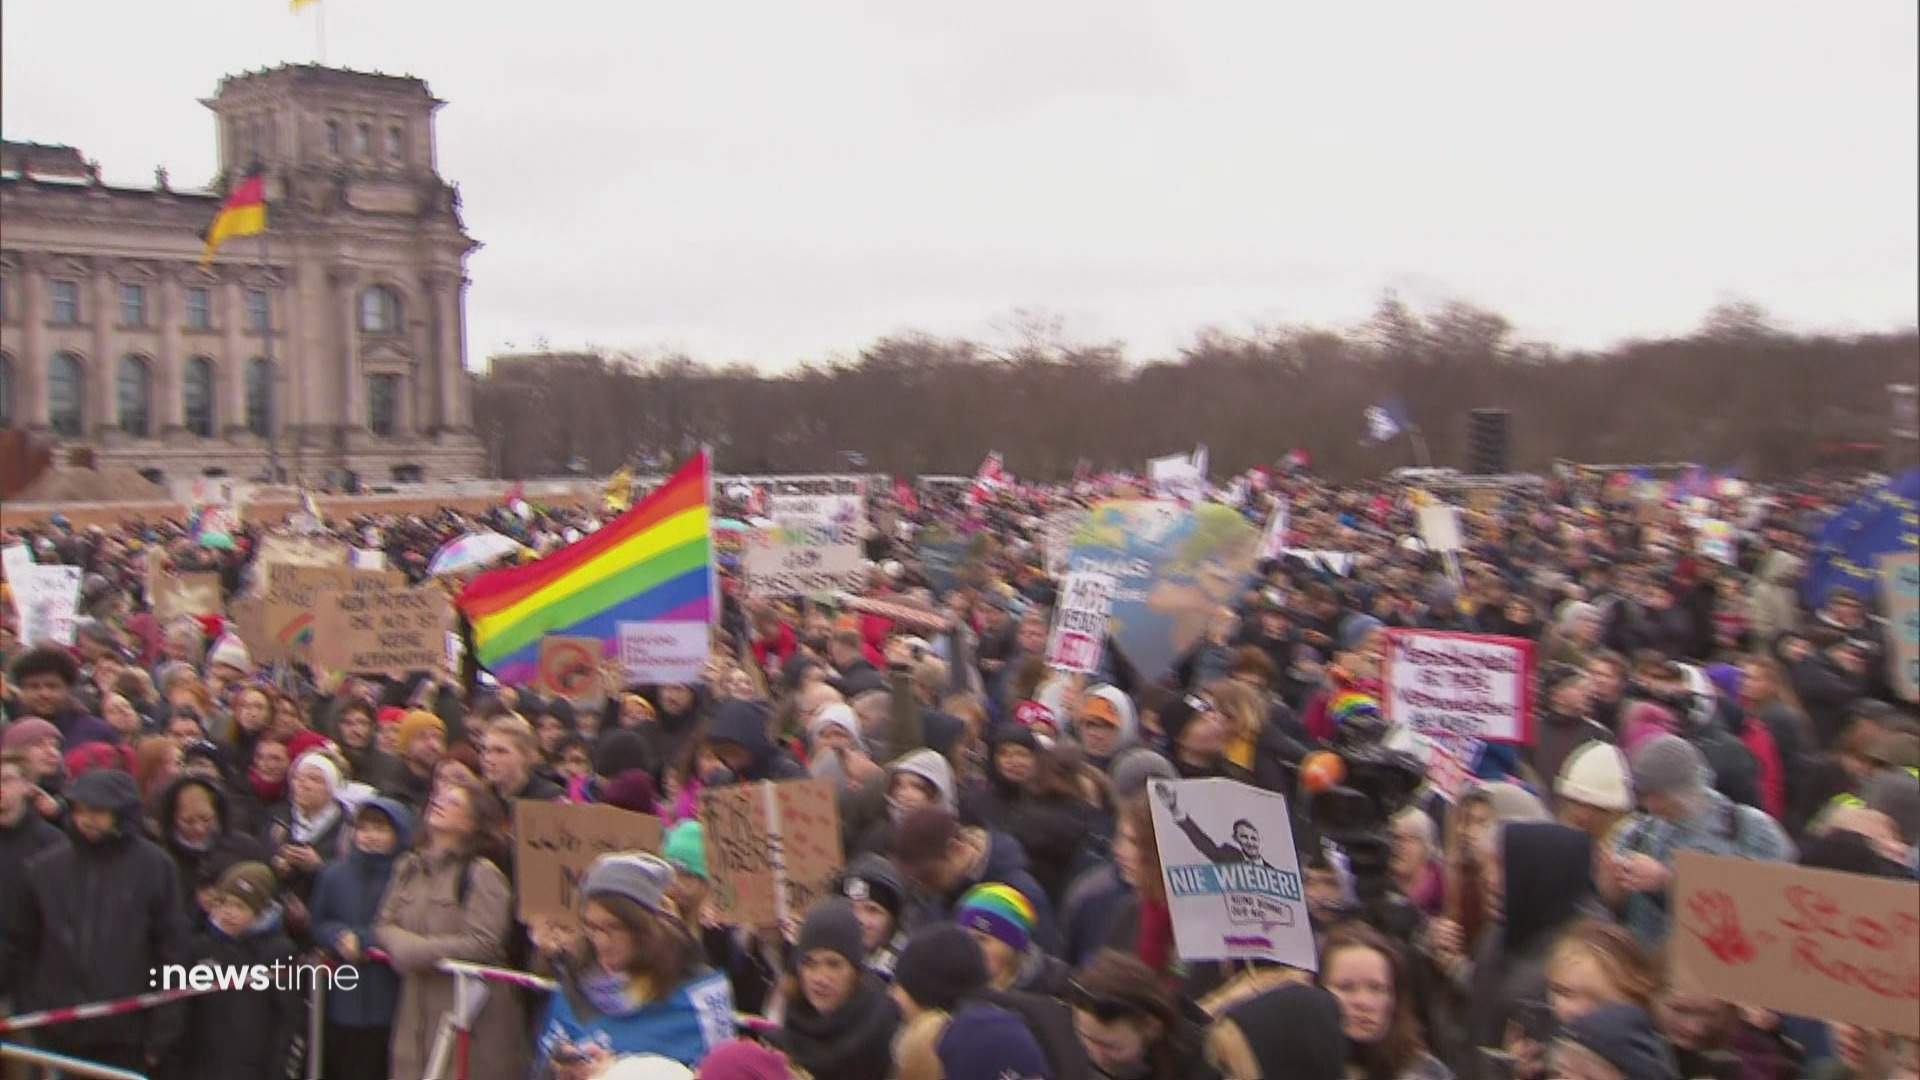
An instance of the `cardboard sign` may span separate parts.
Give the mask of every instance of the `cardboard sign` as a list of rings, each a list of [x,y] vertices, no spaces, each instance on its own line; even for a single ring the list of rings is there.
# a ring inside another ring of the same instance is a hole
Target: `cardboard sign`
[[[1075,572],[1067,576],[1060,591],[1060,600],[1047,649],[1047,663],[1052,668],[1089,674],[1097,671],[1102,657],[1112,602],[1116,584],[1111,576],[1097,573]]]
[[[1520,639],[1451,632],[1395,629],[1388,632],[1389,644],[1383,664],[1382,708],[1386,718],[1424,734],[1442,733],[1461,738],[1513,743],[1531,743],[1533,643]]]
[[[710,630],[705,622],[618,623],[620,664],[628,683],[635,685],[696,685],[702,681],[710,650]]]
[[[844,866],[837,801],[831,784],[821,779],[708,788],[702,791],[700,814],[716,914],[723,923],[756,928],[773,926],[803,915],[813,903],[830,891],[833,880]]]
[[[19,569],[10,582],[19,619],[18,637],[23,647],[41,644],[74,645],[77,631],[78,608],[83,572],[80,567],[59,565],[30,565]]]
[[[543,695],[560,697],[572,702],[577,702],[602,697],[604,688],[601,675],[602,657],[602,643],[597,639],[549,635],[542,638],[538,662],[536,690]]]
[[[1151,780],[1150,809],[1179,956],[1185,961],[1267,959],[1309,971],[1317,970],[1317,958],[1286,801],[1281,795],[1225,779],[1173,781]]]
[[[343,567],[349,564],[350,550],[345,543],[322,537],[276,534],[265,537],[261,543],[258,560],[263,565],[277,564],[313,567]]]
[[[524,923],[538,916],[553,917],[570,926],[577,923],[578,882],[597,857],[612,852],[659,852],[664,828],[659,818],[606,805],[517,800],[514,805],[515,875],[519,917]]]
[[[865,580],[863,548],[849,526],[808,524],[756,531],[748,536],[742,562],[746,595],[760,599],[861,590]]]
[[[1676,986],[1740,1004],[1920,1038],[1920,883],[1863,876],[1683,851],[1677,854],[1671,909],[1674,927],[1670,949]]]
[[[165,625],[181,617],[218,614],[223,610],[223,592],[219,574],[215,572],[195,572],[191,573],[164,573],[148,583],[154,612],[157,619]]]
[[[848,531],[856,540],[864,538],[868,533],[864,499],[857,495],[813,495],[775,494],[768,497],[768,515],[780,529],[805,528],[828,528]]]
[[[248,640],[256,661],[308,661],[321,597],[330,593],[397,590],[406,588],[405,575],[390,571],[355,571],[340,567],[317,567],[286,563],[266,564],[256,641]]]
[[[407,589],[374,589],[321,593],[316,609],[311,653],[314,665],[325,670],[357,674],[381,674],[404,676],[415,671],[439,671],[444,659],[444,638],[452,613],[445,593],[435,586]]]
[[[1418,508],[1418,520],[1420,538],[1428,550],[1434,552],[1447,552],[1458,551],[1463,545],[1459,523],[1459,512],[1455,507],[1441,503],[1429,503]]]
[[[1882,586],[1880,591],[1889,626],[1888,641],[1889,682],[1897,694],[1908,701],[1920,702],[1920,554],[1882,556],[1881,564]]]

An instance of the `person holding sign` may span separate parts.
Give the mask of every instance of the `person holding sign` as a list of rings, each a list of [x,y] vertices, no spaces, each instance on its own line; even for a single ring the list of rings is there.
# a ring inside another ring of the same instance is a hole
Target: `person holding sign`
[[[623,852],[600,856],[580,882],[580,935],[574,936],[550,924],[536,930],[535,945],[556,963],[560,988],[550,995],[538,1042],[536,1075],[550,1075],[557,1080],[588,1080],[617,1055],[656,1054],[692,1066],[734,1035],[734,1001],[726,976],[705,966],[700,946],[668,899],[676,872],[667,861],[651,854]]]

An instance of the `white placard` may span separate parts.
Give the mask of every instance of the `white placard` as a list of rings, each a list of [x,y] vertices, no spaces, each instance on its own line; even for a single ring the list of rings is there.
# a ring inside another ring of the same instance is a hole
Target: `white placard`
[[[30,565],[19,570],[17,576],[10,576],[16,606],[20,616],[19,636],[22,644],[29,646],[48,643],[70,646],[74,645],[77,627],[78,605],[83,573],[80,567]]]
[[[705,623],[667,622],[619,623],[621,663],[628,680],[634,684],[693,685],[701,681],[709,656],[709,626]]]
[[[775,495],[768,496],[768,515],[779,527],[836,527],[850,531],[857,538],[864,538],[868,533],[864,499],[854,495]]]
[[[1060,590],[1059,601],[1047,651],[1047,665],[1057,669],[1091,674],[1097,670],[1102,656],[1116,583],[1113,577],[1102,573],[1076,572],[1067,575]]]
[[[769,598],[860,590],[866,580],[861,547],[847,527],[806,525],[759,530],[747,534],[742,566],[746,596]]]
[[[1260,556],[1262,560],[1278,559],[1287,549],[1286,543],[1290,530],[1290,499],[1281,496],[1274,503],[1262,541]]]
[[[17,543],[0,548],[0,571],[4,571],[4,576],[11,581],[24,569],[36,565],[32,550],[25,543]]]
[[[1430,552],[1448,552],[1457,551],[1463,546],[1459,525],[1457,508],[1447,504],[1429,503],[1420,507],[1418,511],[1418,522],[1421,539]]]
[[[1259,959],[1274,961],[1307,971],[1317,970],[1317,959],[1286,799],[1281,795],[1225,779],[1174,781],[1152,780],[1151,813],[1178,953],[1183,961]]]
[[[1417,732],[1509,743],[1531,743],[1531,697],[1532,643],[1521,639],[1440,631],[1391,630],[1384,666],[1383,710],[1387,719],[1407,726]]]
[[[385,551],[360,548],[353,548],[351,554],[351,564],[354,569],[380,571],[388,569]]]

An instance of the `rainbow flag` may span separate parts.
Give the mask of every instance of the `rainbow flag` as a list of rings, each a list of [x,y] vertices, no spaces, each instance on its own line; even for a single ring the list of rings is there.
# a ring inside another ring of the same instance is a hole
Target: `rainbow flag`
[[[621,624],[707,624],[713,613],[715,584],[710,524],[708,454],[703,450],[640,503],[592,534],[535,562],[480,574],[461,592],[457,604],[470,622],[477,662],[508,686],[532,684],[537,674],[542,638],[548,635],[598,639],[606,656],[618,655]]]

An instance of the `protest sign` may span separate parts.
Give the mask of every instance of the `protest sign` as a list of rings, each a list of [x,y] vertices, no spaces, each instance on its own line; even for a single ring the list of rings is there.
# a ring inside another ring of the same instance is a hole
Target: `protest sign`
[[[1443,503],[1429,502],[1418,508],[1418,521],[1420,537],[1428,550],[1434,552],[1448,552],[1457,551],[1463,546],[1459,523],[1459,513],[1455,507]]]
[[[314,567],[343,567],[349,564],[350,549],[345,543],[322,537],[275,534],[262,539],[257,561],[263,565],[279,564]]]
[[[861,590],[865,580],[862,545],[847,526],[807,524],[755,531],[747,537],[743,562],[746,594],[759,599]]]
[[[1278,559],[1287,549],[1287,543],[1290,533],[1290,500],[1284,496],[1279,496],[1275,501],[1263,535],[1259,555],[1262,560]]]
[[[69,646],[75,645],[78,609],[83,573],[81,567],[58,565],[29,565],[18,569],[9,579],[19,617],[18,635],[22,645],[29,646],[48,643]]]
[[[1066,572],[1072,549],[1073,537],[1090,513],[1085,507],[1073,506],[1055,511],[1047,516],[1042,523],[1041,534],[1045,570],[1049,577],[1058,579]]]
[[[547,635],[542,638],[538,663],[536,688],[541,695],[561,697],[573,703],[604,697],[601,674],[602,644],[598,639]]]
[[[1281,795],[1225,779],[1173,781],[1155,779],[1150,808],[1178,954],[1184,961],[1266,959],[1309,971],[1317,970],[1317,959],[1286,800]]]
[[[1102,573],[1114,579],[1111,614],[1111,637],[1130,663],[1149,681],[1158,679],[1184,651],[1192,647],[1221,608],[1236,603],[1253,572],[1261,534],[1235,510],[1220,504],[1204,504],[1190,509],[1173,502],[1148,500],[1115,500],[1096,505],[1075,536],[1069,571]]]
[[[400,590],[406,587],[406,575],[392,571],[354,571],[341,566],[320,567],[293,563],[274,563],[265,565],[258,630],[259,640],[248,642],[256,661],[308,661],[321,597],[329,593]]]
[[[0,572],[11,581],[21,570],[36,565],[31,549],[23,542],[0,547]]]
[[[1066,577],[1059,592],[1059,602],[1048,646],[1047,661],[1051,668],[1091,674],[1099,669],[1115,585],[1113,578],[1105,574],[1076,572]]]
[[[1731,566],[1737,564],[1737,546],[1732,526],[1726,522],[1712,518],[1697,518],[1693,523],[1696,533],[1695,545],[1697,553],[1704,557],[1724,565]]]
[[[843,864],[837,801],[831,784],[820,779],[706,788],[701,794],[700,814],[716,913],[722,923],[756,928],[777,925],[801,917],[816,900],[828,893]]]
[[[351,564],[354,569],[376,571],[387,569],[387,562],[385,552],[377,549],[354,548],[351,552]]]
[[[1677,854],[1671,908],[1674,926],[1670,949],[1676,987],[1743,1005],[1920,1038],[1920,887],[1920,883],[1682,851]]]
[[[1531,681],[1534,646],[1525,640],[1454,632],[1397,629],[1388,631],[1388,649],[1383,665],[1382,708],[1388,720],[1404,724],[1422,734],[1444,733],[1463,738],[1512,743],[1531,743]]]
[[[1920,555],[1910,554],[1883,556],[1881,562],[1882,587],[1881,594],[1889,626],[1888,637],[1889,682],[1897,694],[1908,701],[1920,702]]]
[[[709,626],[703,622],[618,623],[618,641],[620,665],[628,682],[645,685],[696,685],[702,680],[709,655]]]
[[[1355,558],[1354,553],[1294,548],[1284,548],[1279,555],[1283,558],[1294,558],[1310,566],[1314,566],[1341,577],[1350,576]]]
[[[775,494],[768,497],[768,515],[778,529],[799,529],[812,528],[842,531],[859,541],[868,534],[864,499],[856,495],[819,495]]]
[[[164,624],[185,616],[219,614],[223,609],[223,593],[219,573],[207,571],[188,573],[162,573],[157,579],[148,581],[154,616]]]
[[[417,588],[382,588],[320,593],[316,606],[311,653],[314,666],[324,670],[357,674],[381,674],[404,676],[412,672],[440,670],[444,654],[444,638],[452,613],[445,593],[433,585]]]
[[[574,804],[550,801],[517,800],[514,805],[515,876],[519,918],[524,922],[540,916],[552,917],[572,926],[577,920],[578,882],[597,857],[612,852],[659,852],[663,827],[659,818],[600,804]]]

